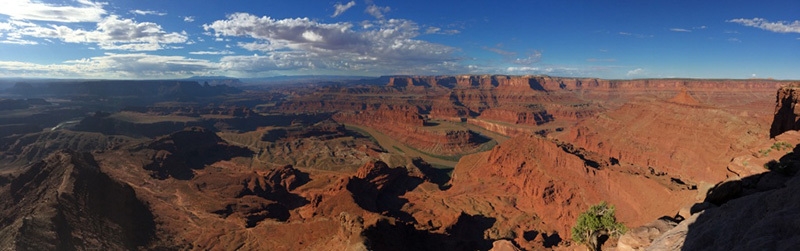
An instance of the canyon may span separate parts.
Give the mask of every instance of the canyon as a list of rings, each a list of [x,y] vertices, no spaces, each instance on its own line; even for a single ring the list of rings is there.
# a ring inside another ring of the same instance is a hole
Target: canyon
[[[772,232],[769,226],[786,221],[800,210],[791,200],[796,193],[800,112],[798,108],[800,81],[767,80],[661,79],[613,80],[543,76],[459,75],[455,76],[389,76],[371,79],[330,81],[323,84],[235,87],[180,81],[78,81],[74,83],[20,84],[6,90],[0,111],[0,222],[0,249],[138,249],[217,250],[488,250],[500,247],[530,250],[583,248],[571,240],[571,229],[580,213],[603,200],[615,206],[617,219],[631,229],[628,234],[605,241],[602,247],[620,250],[718,248],[739,245],[755,249],[792,247],[798,235]],[[796,225],[782,223],[781,229],[796,229]],[[755,227],[730,229],[740,223]],[[757,208],[765,200],[769,210]],[[138,86],[127,91],[119,85]]]

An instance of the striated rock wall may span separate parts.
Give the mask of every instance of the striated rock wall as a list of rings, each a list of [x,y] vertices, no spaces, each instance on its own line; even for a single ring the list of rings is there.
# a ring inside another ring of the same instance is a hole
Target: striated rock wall
[[[440,82],[449,82],[455,79],[455,88],[470,88],[531,90],[536,91],[581,90],[607,90],[611,89],[628,90],[671,90],[676,91],[686,88],[693,90],[722,90],[733,87],[739,89],[755,89],[772,88],[782,84],[792,83],[788,81],[780,81],[760,79],[742,80],[720,79],[646,79],[624,80],[612,80],[593,78],[578,78],[556,77],[541,75],[508,76],[504,75],[460,75],[455,77],[443,76],[398,76],[390,78],[389,86],[448,86]]]
[[[512,137],[524,135],[528,135],[534,133],[534,131],[530,129],[515,127],[494,122],[487,121],[479,119],[468,119],[466,123],[472,124],[493,132]]]
[[[520,125],[541,125],[550,122],[554,119],[553,115],[549,114],[547,110],[542,109],[538,110],[518,109],[492,108],[485,110],[480,114],[479,118],[484,119],[500,121]]]
[[[734,157],[744,154],[762,139],[766,137],[765,133],[759,133],[761,127],[757,124],[739,116],[716,109],[653,101],[628,103],[617,109],[580,122],[566,133],[558,136],[562,141],[571,142],[577,146],[643,167],[651,167],[658,171],[668,173],[687,182],[704,182],[715,183],[725,178],[727,174],[726,164]]]
[[[348,123],[370,127],[399,141],[415,148],[437,154],[453,155],[473,151],[480,143],[480,136],[468,130],[432,130],[425,127],[425,120],[422,116],[415,112],[400,108],[396,108],[384,105],[377,109],[357,112],[344,112],[335,114],[333,117],[337,122]]]
[[[800,86],[796,85],[789,86],[783,87],[777,91],[776,104],[774,111],[774,116],[770,131],[770,137],[774,137],[786,131],[800,129],[800,110],[797,106],[800,98]]]

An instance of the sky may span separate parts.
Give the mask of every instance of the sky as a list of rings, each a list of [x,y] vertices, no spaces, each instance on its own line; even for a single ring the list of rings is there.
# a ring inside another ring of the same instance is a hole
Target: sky
[[[248,78],[288,75],[349,75],[358,76],[488,74],[522,75],[535,74],[571,77],[593,77],[615,79],[650,78],[753,78],[800,79],[800,1],[711,0],[707,1],[664,0],[571,1],[539,0],[459,1],[375,0],[332,1],[210,0],[3,0],[0,4],[0,77],[51,78],[156,79],[198,76],[224,76]]]

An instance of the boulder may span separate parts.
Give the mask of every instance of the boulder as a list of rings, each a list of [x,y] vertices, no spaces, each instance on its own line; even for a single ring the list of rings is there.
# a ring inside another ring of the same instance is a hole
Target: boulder
[[[497,240],[492,243],[492,249],[489,250],[492,251],[519,251],[522,249],[520,249],[512,242],[508,240]]]
[[[619,238],[617,245],[617,250],[622,251],[643,250],[647,247],[657,238],[679,224],[668,217],[662,217],[662,218],[650,223],[630,230]]]

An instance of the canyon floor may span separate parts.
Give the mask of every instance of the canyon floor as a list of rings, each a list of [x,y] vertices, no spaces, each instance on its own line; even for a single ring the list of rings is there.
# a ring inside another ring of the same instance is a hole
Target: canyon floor
[[[22,84],[0,92],[0,250],[138,250],[582,250],[586,247],[572,241],[571,230],[581,212],[603,200],[616,207],[616,218],[630,229],[624,236],[604,240],[602,250],[789,249],[800,244],[797,199],[800,139],[797,104],[800,82],[769,80],[660,79],[618,80],[540,76],[463,75],[457,76],[396,76],[354,81],[332,81],[263,86],[232,86],[184,81],[83,81]]]

